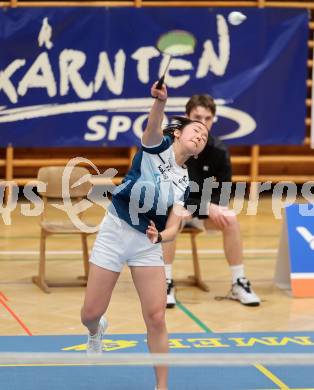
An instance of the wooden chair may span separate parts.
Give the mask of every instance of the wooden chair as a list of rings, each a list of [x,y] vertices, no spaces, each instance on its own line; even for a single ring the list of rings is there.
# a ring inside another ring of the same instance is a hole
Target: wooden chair
[[[209,287],[202,279],[197,248],[196,238],[198,234],[202,233],[203,230],[190,226],[185,226],[181,232],[181,234],[186,234],[190,235],[191,244],[194,275],[188,276],[187,279],[176,280],[176,282],[183,283],[181,282],[196,286],[202,290],[207,292],[210,290]]]
[[[37,179],[42,182],[45,182],[47,186],[45,192],[41,192],[39,187],[38,191],[42,197],[44,202],[44,211],[41,216],[40,227],[41,227],[40,242],[40,252],[38,274],[32,278],[32,281],[41,288],[45,293],[51,293],[50,287],[79,286],[85,286],[87,281],[89,266],[89,256],[88,251],[87,236],[92,233],[85,232],[71,222],[70,218],[64,219],[53,219],[48,217],[48,208],[50,203],[63,204],[62,189],[62,176],[66,167],[54,166],[44,167],[39,169]],[[80,236],[82,245],[83,255],[84,276],[80,277],[76,280],[66,281],[50,281],[46,280],[46,238],[52,235],[76,235]],[[72,188],[73,184],[85,175],[90,173],[85,167],[72,167],[72,169],[68,185],[68,198],[72,204],[82,200],[87,195],[91,188],[91,183],[86,181]],[[82,213],[78,213],[78,217],[82,220]]]

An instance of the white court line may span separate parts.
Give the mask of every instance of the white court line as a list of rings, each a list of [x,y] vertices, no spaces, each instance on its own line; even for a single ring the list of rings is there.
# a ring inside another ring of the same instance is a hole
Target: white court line
[[[39,255],[39,251],[0,251],[0,256],[6,256],[10,255],[15,256],[28,256]],[[76,251],[72,250],[74,251],[46,251],[46,254],[51,255],[58,255],[62,256],[67,255],[81,255],[82,253],[83,252],[78,250]]]
[[[246,254],[273,254],[277,253],[277,249],[248,249],[243,251],[245,255]],[[198,249],[198,253],[201,254],[224,254],[224,250],[222,249],[207,249],[201,250],[203,249]],[[191,250],[177,250],[176,253],[181,254],[192,253]]]
[[[0,251],[0,256],[28,256],[39,255],[39,251]],[[72,255],[82,255],[82,251],[78,250],[69,250],[67,251],[46,251],[46,254],[51,255],[59,256]],[[244,250],[244,254],[273,254],[277,253],[277,249],[248,249]],[[197,251],[200,254],[224,254],[224,251],[221,249],[201,249]],[[176,253],[179,254],[190,254],[193,252],[190,250],[177,250]]]

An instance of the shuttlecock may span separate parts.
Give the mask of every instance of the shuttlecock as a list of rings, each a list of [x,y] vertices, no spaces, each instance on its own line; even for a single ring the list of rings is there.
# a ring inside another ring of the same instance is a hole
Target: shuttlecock
[[[248,18],[242,13],[237,11],[232,11],[228,16],[228,20],[230,24],[235,25],[239,25]]]

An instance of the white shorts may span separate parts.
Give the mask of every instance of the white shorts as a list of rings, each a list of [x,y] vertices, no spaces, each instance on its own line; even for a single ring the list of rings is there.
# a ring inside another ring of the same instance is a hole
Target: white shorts
[[[120,272],[126,262],[129,266],[164,266],[161,244],[152,244],[146,235],[138,231],[122,220],[109,213],[104,218],[102,222],[96,239],[93,248],[89,261],[94,264],[103,268],[116,272]]]

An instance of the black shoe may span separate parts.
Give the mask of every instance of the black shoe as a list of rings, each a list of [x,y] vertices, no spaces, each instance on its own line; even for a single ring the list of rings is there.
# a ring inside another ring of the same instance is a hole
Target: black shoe
[[[175,307],[176,303],[175,293],[175,289],[173,281],[173,279],[167,279],[167,303],[166,307],[168,308],[172,308]]]

